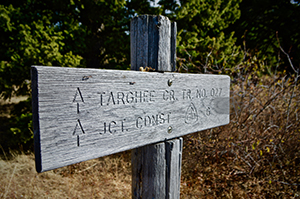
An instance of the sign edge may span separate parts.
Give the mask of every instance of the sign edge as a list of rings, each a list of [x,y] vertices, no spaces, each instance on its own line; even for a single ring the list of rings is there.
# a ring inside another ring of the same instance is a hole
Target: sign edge
[[[39,112],[38,93],[38,70],[35,66],[31,66],[31,79],[32,99],[32,114],[33,126],[34,138],[34,142],[35,160],[36,170],[38,173],[42,172],[42,165],[41,154],[40,135],[40,131],[39,116]]]

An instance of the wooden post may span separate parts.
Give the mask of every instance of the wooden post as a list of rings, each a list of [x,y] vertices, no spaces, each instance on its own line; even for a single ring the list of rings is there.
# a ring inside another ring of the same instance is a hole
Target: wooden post
[[[173,199],[180,198],[180,185],[182,150],[183,138],[177,138],[155,144],[149,145],[132,150],[132,198],[144,198],[167,199],[171,198]],[[171,23],[167,17],[161,16],[155,16],[144,15],[133,18],[131,22],[131,70],[139,70],[140,67],[153,69],[158,72],[174,71],[176,63],[176,36],[177,30],[176,23]],[[170,125],[169,129],[169,133],[172,133],[172,128]]]
[[[133,19],[131,23],[131,70],[137,70],[141,67],[157,72],[148,73],[133,71],[125,71],[37,66],[32,66],[32,85],[33,119],[35,147],[36,167],[38,173],[87,160],[131,149],[132,153],[132,198],[154,198],[159,199],[180,198],[181,157],[183,140],[180,136],[223,125],[229,124],[230,77],[222,75],[211,75],[168,73],[174,71],[176,62],[176,23],[171,24],[167,17],[159,16],[152,16],[144,15]]]

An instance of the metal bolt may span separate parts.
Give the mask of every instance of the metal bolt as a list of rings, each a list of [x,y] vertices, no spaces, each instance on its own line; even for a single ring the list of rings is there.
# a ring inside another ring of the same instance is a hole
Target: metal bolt
[[[173,82],[170,78],[168,81],[168,86],[171,86]]]
[[[172,127],[170,125],[168,128],[168,133],[172,133]]]

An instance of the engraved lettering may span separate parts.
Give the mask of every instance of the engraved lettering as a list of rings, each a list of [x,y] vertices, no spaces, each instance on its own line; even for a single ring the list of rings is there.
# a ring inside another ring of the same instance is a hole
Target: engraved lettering
[[[161,113],[159,116],[160,124],[161,124],[165,123],[164,114],[165,113]]]
[[[143,100],[144,102],[148,102],[148,91],[144,91],[143,94]]]
[[[128,131],[128,129],[124,129],[124,123],[126,119],[123,119],[121,122],[121,131],[124,132],[124,130]]]
[[[210,95],[213,97],[220,97],[222,93],[222,88],[212,88],[210,92]]]
[[[134,96],[133,92],[129,91],[131,92],[127,93],[126,98],[127,103],[131,104],[134,100],[134,97],[133,94]]]
[[[211,96],[215,96],[215,95],[217,92],[214,87],[213,89],[212,87],[211,92]]]
[[[148,115],[142,116],[144,117],[138,116],[136,119],[136,128],[140,129],[143,128],[147,127],[151,127],[164,124],[166,123],[170,123],[170,115],[171,113],[166,114],[162,113],[157,113],[159,114],[152,115]]]
[[[104,122],[104,133],[103,134],[107,133],[106,132],[106,122]],[[102,134],[101,132],[100,134]]]
[[[138,128],[142,128],[143,126],[142,127],[143,119],[142,117],[138,117],[136,120],[136,127]],[[142,122],[139,122],[140,121]]]
[[[206,114],[208,116],[210,116],[211,113],[210,108],[211,107],[207,107]]]
[[[196,98],[203,98],[207,97],[206,94],[206,90],[204,89],[197,89],[196,92]]]
[[[152,99],[155,98],[155,90],[151,90],[153,91],[150,91],[150,102],[154,102],[156,100]]]
[[[171,100],[175,101],[176,99],[175,98],[175,94],[174,90],[170,90],[170,100],[173,101]]]
[[[110,94],[108,100],[107,105],[109,105],[109,102],[112,101],[112,102],[115,106],[115,100],[114,99],[113,92],[110,92]]]
[[[105,92],[98,92],[99,95],[100,93],[100,105],[103,106],[103,94],[104,96]]]
[[[191,90],[189,89],[184,89],[182,90],[183,92],[183,99],[192,99],[191,96]]]
[[[124,97],[124,93],[122,92],[117,92],[117,104],[121,103],[120,102],[121,100],[123,104],[125,104]]]
[[[158,124],[158,115],[154,115],[156,116],[152,115],[151,123],[152,125],[153,126]]]
[[[144,103],[155,102],[156,92],[155,90],[146,90],[142,91],[129,91],[125,92],[121,91],[115,92],[98,92],[96,93],[100,95],[100,106],[101,106],[122,105],[136,103]],[[175,100],[174,91],[167,91],[168,93],[168,98],[172,100]]]
[[[114,121],[110,121],[109,123],[105,122],[104,121],[103,126],[104,128],[103,133],[100,132],[99,134],[105,134],[107,133],[114,134],[126,131],[127,131],[129,130],[125,128],[125,124],[124,124],[126,120],[127,119],[122,119],[124,120]]]
[[[109,124],[109,131],[111,134],[116,133],[116,130],[111,131],[113,130],[111,130],[112,126],[112,125],[116,125],[116,122],[115,121],[111,121]]]
[[[146,116],[144,119],[144,121],[145,125],[144,123],[145,126],[150,126],[151,122],[151,120],[150,116]],[[148,125],[147,124],[147,119],[148,121]]]
[[[167,101],[170,100],[168,101],[173,101],[177,100],[175,97],[175,91],[173,90],[167,91],[169,90],[165,90],[163,93],[163,100]]]
[[[168,92],[166,89],[164,93],[163,91],[163,98],[166,102],[168,100],[168,96],[166,96],[166,92],[167,94]]]
[[[138,93],[136,90],[135,92],[135,103],[137,103],[138,101]],[[141,95],[139,95],[140,101],[139,102],[142,102],[142,93],[140,90],[139,94]]]

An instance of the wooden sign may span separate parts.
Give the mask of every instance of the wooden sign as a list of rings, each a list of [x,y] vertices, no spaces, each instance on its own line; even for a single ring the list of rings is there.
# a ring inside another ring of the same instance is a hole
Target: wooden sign
[[[211,128],[229,123],[229,116],[230,80],[229,76],[221,75],[186,74],[172,73],[158,73],[131,71],[89,69],[33,66],[32,71],[32,82],[33,116],[36,162],[37,171],[41,172],[95,158],[135,148]]]

